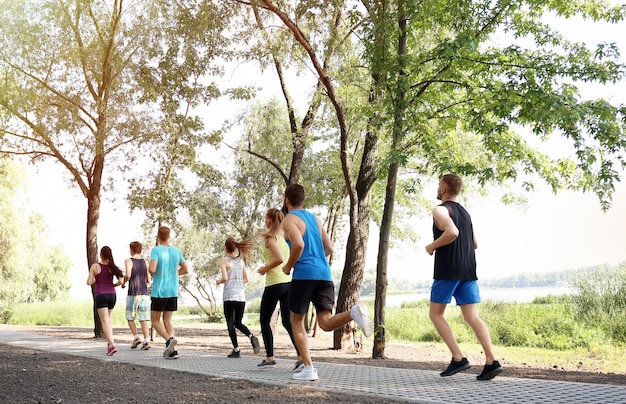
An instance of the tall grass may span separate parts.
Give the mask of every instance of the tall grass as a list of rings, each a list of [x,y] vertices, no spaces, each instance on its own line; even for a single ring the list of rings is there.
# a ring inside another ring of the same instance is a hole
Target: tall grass
[[[618,344],[626,344],[626,263],[613,267],[599,267],[591,271],[581,272],[571,280],[578,293],[572,296],[573,307],[576,318],[587,326],[600,327],[610,340]]]
[[[531,303],[497,303],[489,302],[481,303],[479,310],[480,316],[489,327],[494,344],[505,346],[527,347],[560,350],[580,348],[588,349],[593,346],[607,345],[607,334],[603,325],[599,324],[592,325],[582,322],[577,319],[569,296],[555,297],[537,299]],[[386,321],[387,335],[390,339],[418,342],[442,342],[428,316],[428,299],[415,302],[405,303],[399,308],[386,308]],[[474,333],[464,320],[459,306],[451,305],[447,309],[445,315],[453,330],[459,343],[477,343]]]

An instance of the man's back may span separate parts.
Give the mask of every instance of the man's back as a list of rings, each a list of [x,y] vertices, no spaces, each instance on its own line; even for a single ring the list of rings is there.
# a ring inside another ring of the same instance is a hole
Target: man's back
[[[316,217],[308,211],[300,209],[295,209],[290,211],[287,216],[292,215],[296,216],[304,225],[299,227],[304,245],[301,255],[294,266],[293,280],[317,280],[332,281],[332,277],[330,267],[326,258],[325,249],[322,235]],[[287,240],[287,243],[292,247],[292,240]]]
[[[473,238],[473,227],[470,215],[460,204],[454,201],[446,201],[441,204],[448,209],[451,218],[459,232],[458,237],[451,243],[441,247],[435,252],[434,279],[443,280],[476,280],[476,263]],[[433,230],[434,238],[437,239],[443,232],[433,224]]]

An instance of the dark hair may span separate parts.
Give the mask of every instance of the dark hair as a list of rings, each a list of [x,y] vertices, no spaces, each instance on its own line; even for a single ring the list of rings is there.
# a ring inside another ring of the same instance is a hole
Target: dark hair
[[[290,202],[292,206],[300,206],[304,203],[305,197],[305,192],[303,187],[299,184],[291,184],[287,186],[285,192],[285,196]]]
[[[170,237],[170,228],[166,226],[160,226],[158,230],[158,232],[157,237],[159,241],[168,241]]]
[[[460,177],[458,175],[454,174],[446,174],[440,179],[447,185],[449,189],[449,193],[455,195],[455,196],[459,194],[462,188],[462,181]]]
[[[142,251],[142,245],[141,243],[137,241],[134,241],[130,243],[130,251],[133,255],[136,254],[140,254]]]
[[[227,253],[231,254],[238,250],[239,252],[239,256],[243,256],[245,258],[252,258],[254,253],[255,245],[254,240],[250,238],[245,239],[239,242],[237,242],[234,238],[230,237],[225,242],[225,249]]]
[[[108,265],[110,273],[114,275],[119,279],[123,278],[124,274],[120,268],[115,264],[111,249],[110,247],[106,246],[101,248],[100,253],[104,260],[108,261]]]
[[[276,237],[280,233],[281,223],[284,218],[284,214],[281,210],[274,208],[270,208],[266,213],[265,218],[271,219],[272,223],[271,228],[264,232],[260,232],[258,235],[264,238]]]

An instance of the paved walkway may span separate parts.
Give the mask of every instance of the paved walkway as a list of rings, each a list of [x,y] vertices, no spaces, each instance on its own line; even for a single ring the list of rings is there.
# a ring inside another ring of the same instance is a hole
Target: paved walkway
[[[245,356],[235,360],[219,355],[181,348],[181,357],[176,360],[165,360],[162,356],[162,349],[153,348],[149,351],[131,350],[128,344],[118,344],[118,353],[111,357],[105,357],[102,342],[98,341],[57,338],[0,329],[0,343],[44,351],[55,352],[110,361],[115,361],[208,375],[232,379],[242,379],[263,384],[284,387],[304,385],[321,390],[384,397],[401,401],[426,403],[626,403],[626,386],[618,386],[499,377],[487,382],[476,381],[475,375],[462,373],[446,378],[439,377],[438,372],[419,370],[386,368],[370,366],[336,364],[315,362],[320,379],[314,382],[299,382],[291,379],[292,360],[279,360],[276,369],[257,369],[259,357]]]

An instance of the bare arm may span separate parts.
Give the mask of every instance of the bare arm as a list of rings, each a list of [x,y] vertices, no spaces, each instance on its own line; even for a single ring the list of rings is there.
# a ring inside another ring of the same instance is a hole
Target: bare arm
[[[316,217],[316,218],[318,225],[322,238],[324,248],[326,257],[329,257],[334,251],[334,245],[332,241],[326,231],[320,219]]]
[[[222,277],[217,280],[216,281],[216,285],[219,285],[228,281],[228,277],[227,268],[230,263],[229,259],[224,258],[219,261],[218,266],[220,270],[221,276]]]
[[[178,272],[179,275],[184,275],[188,273],[189,269],[189,267],[187,261],[185,261],[179,264],[180,266]]]
[[[301,256],[304,248],[304,242],[302,236],[302,232],[298,226],[302,221],[294,215],[287,215],[282,223],[285,239],[289,240],[291,244],[290,254],[286,263],[283,267],[283,272],[288,275],[295,264]],[[300,224],[304,227],[304,222]]]
[[[426,250],[429,255],[433,254],[435,250],[451,243],[458,237],[459,232],[451,217],[447,208],[443,206],[438,206],[433,209],[433,215],[435,226],[443,232],[440,236],[431,243],[426,246]]]
[[[150,260],[148,268],[148,272],[150,275],[154,275],[156,271],[158,261],[156,260]]]
[[[285,258],[282,255],[275,237],[270,237],[266,239],[266,246],[272,254],[272,260],[263,266],[258,269],[258,273],[262,275],[266,274],[269,270],[278,266],[285,262]]]
[[[100,272],[100,268],[99,264],[95,263],[90,268],[86,284],[90,286],[94,284],[96,280],[95,277]]]
[[[122,288],[124,288],[126,283],[130,280],[132,272],[133,264],[132,260],[129,258],[125,260],[125,273],[122,285]]]

